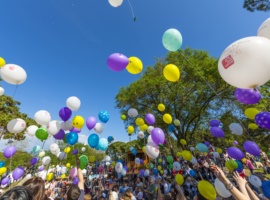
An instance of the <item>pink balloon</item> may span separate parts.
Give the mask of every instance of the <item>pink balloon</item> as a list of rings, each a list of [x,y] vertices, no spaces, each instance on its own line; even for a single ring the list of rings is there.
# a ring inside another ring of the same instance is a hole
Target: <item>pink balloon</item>
[[[70,171],[70,177],[73,178],[77,177],[77,168],[72,168]]]
[[[103,166],[99,166],[98,169],[99,172],[102,172],[103,170]]]

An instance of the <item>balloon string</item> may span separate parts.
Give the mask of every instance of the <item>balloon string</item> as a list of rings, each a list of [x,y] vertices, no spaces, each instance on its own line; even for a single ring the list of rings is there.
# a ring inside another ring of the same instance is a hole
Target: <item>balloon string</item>
[[[18,86],[18,83],[15,87],[15,90],[14,90],[12,98],[14,99]]]
[[[129,5],[131,10],[134,22],[136,21],[136,18],[134,14],[133,8],[130,2],[130,0],[128,0]]]
[[[10,174],[12,170],[12,168],[11,170],[12,160],[12,156],[10,159]],[[9,190],[11,185],[9,182]]]
[[[44,141],[41,149],[43,149],[44,145],[46,141],[45,139]]]

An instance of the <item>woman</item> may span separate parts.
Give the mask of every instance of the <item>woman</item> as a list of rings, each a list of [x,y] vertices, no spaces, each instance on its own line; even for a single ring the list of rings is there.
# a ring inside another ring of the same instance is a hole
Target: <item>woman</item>
[[[33,195],[33,199],[36,200],[48,200],[47,196],[45,194],[45,182],[39,177],[35,177],[33,178],[32,178],[26,181],[23,185],[24,186],[29,189],[32,193]]]

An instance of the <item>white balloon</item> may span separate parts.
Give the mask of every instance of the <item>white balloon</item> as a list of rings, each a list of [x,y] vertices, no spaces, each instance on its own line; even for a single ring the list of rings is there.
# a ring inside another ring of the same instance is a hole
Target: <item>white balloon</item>
[[[263,22],[260,26],[257,32],[257,36],[264,37],[270,39],[270,18],[269,18]]]
[[[256,177],[258,176],[252,175],[249,177],[249,182],[254,186],[258,188],[262,186],[262,182],[261,182],[260,178]]]
[[[117,173],[121,173],[121,172],[123,168],[123,167],[122,163],[118,162],[115,164],[115,170]]]
[[[47,125],[47,131],[50,135],[54,135],[58,133],[60,131],[61,127],[61,126],[60,122],[59,122],[55,120],[55,121],[48,122],[50,123]]]
[[[57,156],[60,152],[60,148],[55,149],[57,150],[50,152],[53,154]]]
[[[28,127],[25,132],[27,134],[30,136],[35,136],[35,133],[38,128],[36,125],[32,125]]]
[[[224,198],[227,198],[231,196],[231,194],[226,188],[224,184],[216,178],[214,183],[215,187],[216,190],[219,195]]]
[[[3,95],[5,91],[4,88],[0,87],[0,96],[2,96]]]
[[[1,68],[1,75],[2,79],[8,83],[17,85],[21,84],[26,81],[27,75],[24,69],[21,67],[17,65],[13,64],[7,64]]]
[[[121,174],[123,176],[127,175],[126,174],[126,170],[124,169],[122,169]]]
[[[146,147],[146,153],[150,158],[155,159],[159,156],[159,150],[157,146],[152,142],[151,142],[147,144]]]
[[[86,175],[87,171],[86,169],[83,169],[82,172],[83,175]]]
[[[67,172],[67,168],[66,167],[62,167],[61,170],[61,174],[65,174]]]
[[[101,134],[102,133],[104,128],[102,124],[98,122],[98,124],[97,122],[94,128],[95,132],[99,134]]]
[[[85,147],[83,147],[81,149],[83,153],[85,151]]]
[[[194,157],[192,157],[192,160],[190,162],[195,165],[198,164],[197,159]]]
[[[214,157],[216,158],[220,158],[220,154],[217,152],[213,152]]]
[[[174,162],[173,165],[173,169],[176,171],[180,171],[181,170],[181,166],[179,162]]]
[[[66,122],[61,122],[61,129],[64,129],[62,130],[67,131],[71,129],[72,127],[72,122],[70,121],[64,121]]]
[[[153,141],[151,135],[149,135],[147,141],[147,143],[153,143]]]
[[[37,112],[36,112],[34,116],[35,121],[39,124],[41,125],[45,125],[49,124],[49,123],[51,120],[51,116],[49,112],[45,110],[41,110]]]
[[[19,118],[15,118],[17,119],[12,119],[12,120],[8,122],[7,126],[7,130],[11,133],[12,133],[16,134],[21,132],[26,128],[26,124],[24,120]]]
[[[47,172],[48,171],[44,170],[38,173],[38,177],[42,178],[44,181],[46,178]]]
[[[154,128],[153,126],[148,126],[148,127],[147,131],[150,135],[151,133]]]
[[[61,168],[58,164],[58,166],[56,166],[56,170],[57,172],[61,172]]]
[[[73,96],[69,97],[66,101],[66,103],[67,107],[71,109],[72,111],[76,111],[80,108],[81,102],[79,98],[75,96]]]
[[[180,121],[177,119],[176,118],[173,122],[175,126],[180,126]]]
[[[139,158],[135,158],[135,164],[140,164],[140,159]]]
[[[232,132],[233,133],[237,135],[242,135],[243,134],[243,130],[242,126],[238,123],[231,123],[229,126],[229,128]]]
[[[130,147],[129,149],[131,152],[134,148],[135,147]]]
[[[57,155],[57,157],[61,160],[63,160],[67,158],[67,154],[64,152],[59,152]]]
[[[143,131],[139,131],[138,136],[138,138],[143,139],[144,137],[144,132]]]
[[[48,165],[50,163],[51,159],[49,156],[45,156],[42,160],[42,164],[44,165]]]
[[[138,111],[136,109],[132,108],[131,108],[128,110],[128,114],[130,118],[134,118],[138,116]]]
[[[106,162],[106,166],[109,166],[110,164],[110,162]]]
[[[241,39],[233,43],[224,50],[220,57],[218,65],[218,69],[221,76],[227,83],[233,86],[240,88],[254,88],[262,85],[266,83],[270,78],[270,57],[267,52],[270,52],[270,40],[262,37],[253,36]]]
[[[51,153],[55,152],[58,148],[59,150],[59,148],[58,144],[54,143],[50,145],[50,149]]]
[[[123,2],[123,0],[108,0],[111,6],[115,7],[119,7]]]
[[[45,151],[41,150],[43,151],[39,152],[39,156],[38,154],[39,158],[43,158],[41,157],[45,156]]]
[[[147,168],[144,172],[144,176],[147,176],[145,177],[149,176],[150,172]]]
[[[106,155],[104,159],[106,162],[110,162],[111,161],[111,157],[107,155]]]

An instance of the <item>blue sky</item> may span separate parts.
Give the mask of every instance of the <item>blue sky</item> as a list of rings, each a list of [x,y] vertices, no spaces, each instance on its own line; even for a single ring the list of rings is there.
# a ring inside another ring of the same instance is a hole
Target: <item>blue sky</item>
[[[80,98],[82,103],[81,107],[76,114],[87,118],[91,116],[97,117],[99,111],[106,110],[110,113],[110,119],[100,137],[114,136],[116,140],[126,141],[130,140],[120,119],[120,112],[115,107],[115,97],[120,87],[126,86],[140,77],[140,75],[131,75],[126,70],[119,72],[114,72],[109,69],[106,64],[107,57],[111,54],[117,52],[122,53],[129,57],[136,56],[141,59],[145,67],[154,64],[155,58],[164,57],[167,53],[162,44],[161,39],[164,32],[170,28],[177,28],[183,35],[183,48],[188,47],[206,50],[213,56],[218,57],[227,46],[240,38],[255,35],[261,23],[269,17],[269,12],[258,12],[250,13],[242,8],[242,1],[229,0],[213,1],[203,0],[199,1],[191,0],[187,1],[171,0],[131,0],[137,19],[134,23],[127,0],[118,8],[111,7],[107,0],[45,0],[41,1],[33,0],[0,0],[0,16],[0,55],[9,63],[17,64],[23,67],[28,75],[27,81],[18,88],[15,99],[21,102],[21,111],[27,113],[30,117],[34,117],[35,112],[43,109],[49,111],[54,119],[59,119],[58,114],[59,109],[65,106],[66,99],[71,96],[76,96]],[[6,95],[12,95],[16,86],[2,82]],[[92,132],[84,128],[81,134],[87,136]]]

